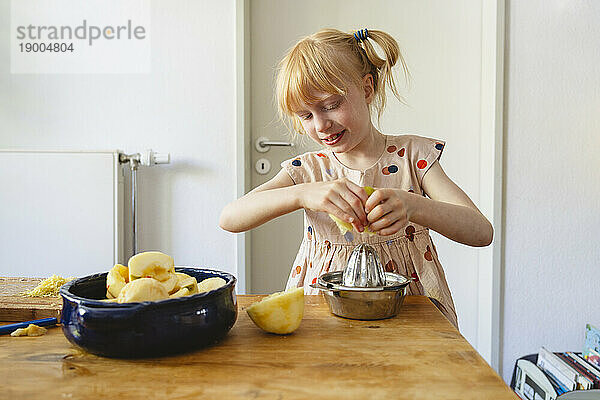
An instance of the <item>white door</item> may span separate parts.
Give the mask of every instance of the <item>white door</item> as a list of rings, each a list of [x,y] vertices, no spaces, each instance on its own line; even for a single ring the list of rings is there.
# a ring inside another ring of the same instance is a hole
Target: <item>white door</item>
[[[276,147],[263,154],[251,148],[251,188],[255,187],[269,179],[279,171],[281,161],[317,147],[306,138],[300,141],[278,123],[274,97],[275,68],[286,50],[295,44],[297,40],[322,28],[331,27],[346,31],[366,28],[387,31],[397,40],[406,59],[412,76],[410,88],[401,85],[400,89],[409,105],[401,105],[390,93],[380,128],[386,134],[415,134],[442,139],[447,143],[440,163],[449,176],[479,205],[483,182],[490,171],[484,171],[480,159],[483,154],[494,153],[481,144],[494,143],[488,136],[494,132],[482,132],[482,96],[487,93],[482,88],[482,31],[482,4],[481,0],[447,1],[379,1],[349,0],[310,1],[252,0],[245,4],[249,9],[249,21],[251,72],[251,120],[252,144],[259,136],[279,141],[295,141],[297,147]],[[250,293],[269,293],[283,289],[303,234],[302,213],[298,211],[265,224],[251,232]],[[480,299],[480,278],[478,271],[482,251],[455,243],[432,232],[456,305],[461,333],[477,348]],[[266,158],[273,168],[264,176],[256,172],[255,164],[259,158]],[[404,83],[399,69],[399,83]],[[480,208],[486,213],[487,205]]]

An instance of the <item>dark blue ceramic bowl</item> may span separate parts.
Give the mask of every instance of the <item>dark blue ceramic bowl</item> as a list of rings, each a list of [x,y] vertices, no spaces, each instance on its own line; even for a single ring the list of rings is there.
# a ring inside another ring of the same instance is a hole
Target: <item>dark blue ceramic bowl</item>
[[[237,319],[237,304],[235,290],[236,278],[231,274],[214,270],[182,267],[175,270],[195,277],[198,282],[211,277],[220,277],[226,280],[226,285],[213,291],[177,298],[153,302],[127,303],[120,304],[99,301],[106,298],[106,273],[92,275],[71,281],[61,287],[60,293],[63,298],[61,321],[63,333],[70,342],[92,353],[108,357],[125,358],[136,358],[169,355],[192,350],[215,343],[226,335]]]

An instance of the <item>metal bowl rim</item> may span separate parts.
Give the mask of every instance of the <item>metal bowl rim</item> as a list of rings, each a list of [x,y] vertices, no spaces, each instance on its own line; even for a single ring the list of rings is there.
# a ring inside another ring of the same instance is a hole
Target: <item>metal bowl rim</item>
[[[337,282],[342,282],[343,275],[343,271],[335,271],[322,274],[318,279],[318,283],[322,286],[327,287],[328,290],[341,291],[377,292],[384,291],[392,291],[402,289],[409,285],[412,280],[403,275],[391,272],[385,272],[386,281],[386,286],[376,287],[351,287],[342,285]],[[392,284],[387,284],[389,282],[395,282]]]

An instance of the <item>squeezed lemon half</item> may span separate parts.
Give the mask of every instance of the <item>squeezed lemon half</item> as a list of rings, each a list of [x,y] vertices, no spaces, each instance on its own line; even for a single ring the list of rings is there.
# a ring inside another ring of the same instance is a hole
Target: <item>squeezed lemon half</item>
[[[345,235],[348,232],[353,230],[353,225],[331,214],[329,214],[330,218],[335,222],[337,226],[340,231],[341,235]],[[364,187],[367,196],[369,196],[376,190],[369,186]],[[377,234],[370,230],[368,226],[364,228],[364,232],[370,236]]]

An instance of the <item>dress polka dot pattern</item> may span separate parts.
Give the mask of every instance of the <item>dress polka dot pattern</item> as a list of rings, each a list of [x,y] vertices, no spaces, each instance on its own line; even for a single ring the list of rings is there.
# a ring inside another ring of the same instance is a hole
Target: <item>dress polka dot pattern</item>
[[[408,288],[408,293],[424,295],[433,298],[442,312],[454,325],[458,327],[456,314],[451,294],[428,229],[412,222],[394,235],[386,236],[362,234],[356,231],[350,231],[343,235],[326,213],[304,210],[305,233],[287,283],[287,288],[304,286],[306,294],[318,294],[317,290],[308,286],[324,273],[343,270],[354,247],[361,243],[368,243],[375,248],[386,271],[391,271],[415,278]],[[334,180],[345,177],[359,186],[371,186],[377,189],[386,187],[397,188],[424,195],[422,184],[423,176],[440,157],[445,145],[443,141],[411,135],[385,135],[386,145],[378,161],[366,170],[354,170],[343,165],[329,149],[306,153],[283,162],[282,165],[296,184]]]

